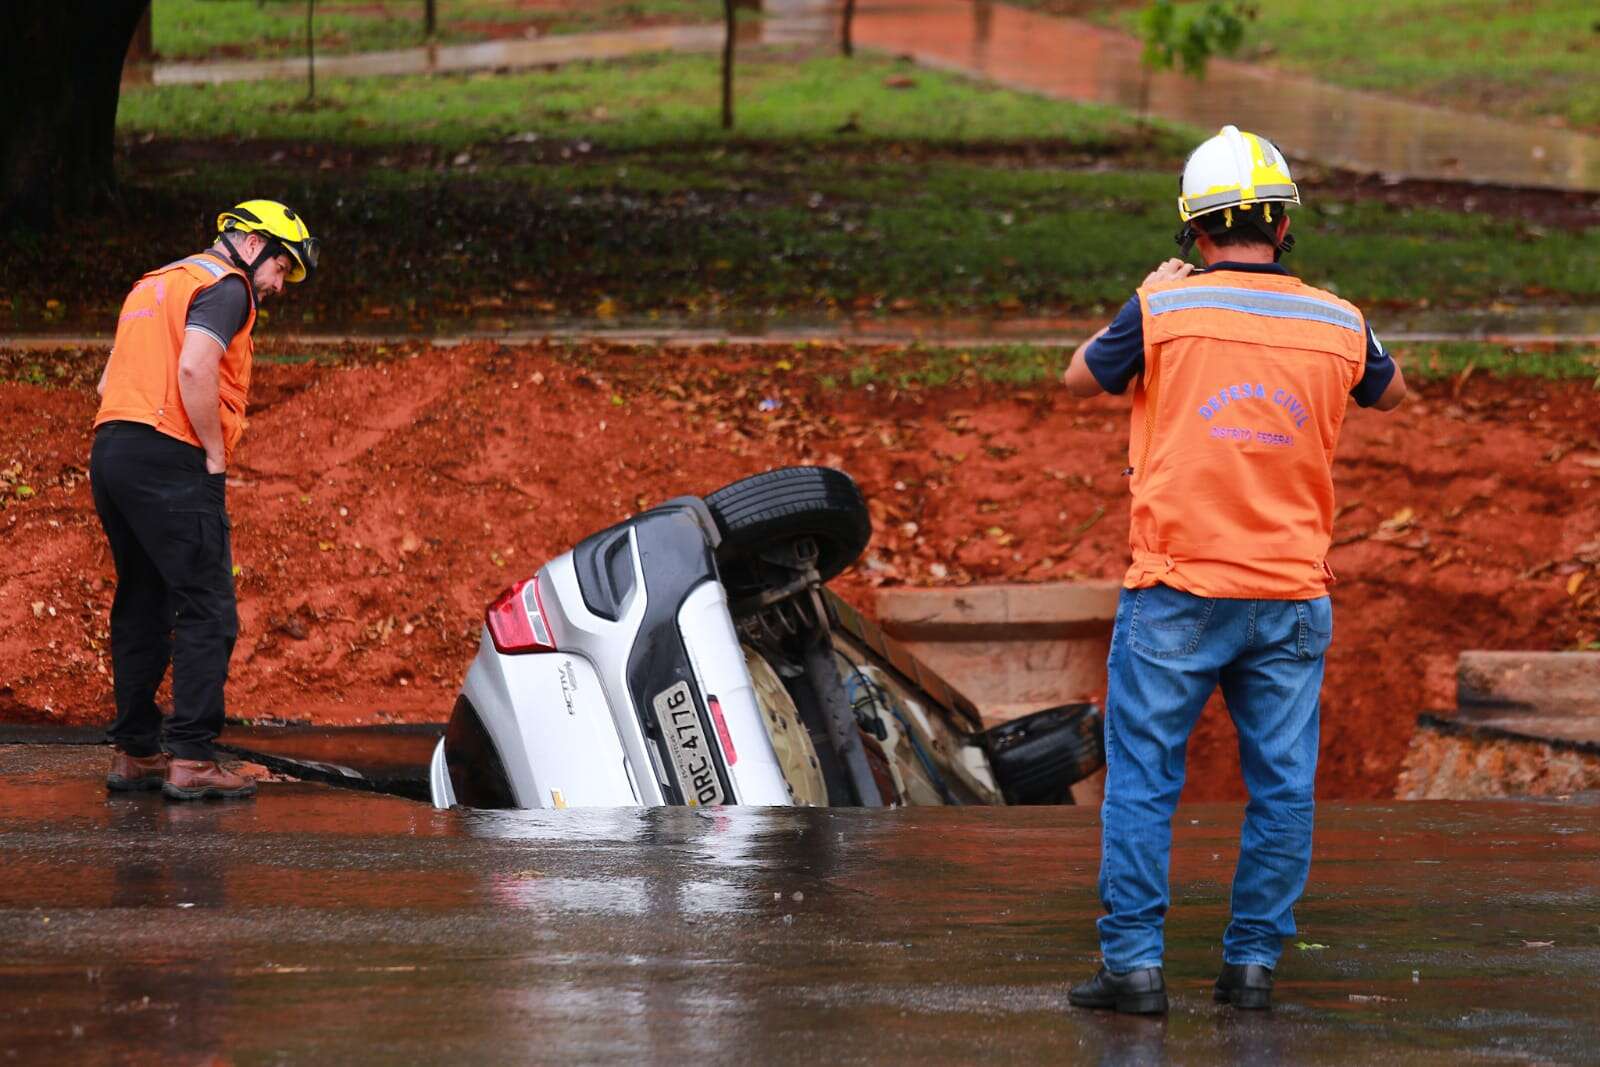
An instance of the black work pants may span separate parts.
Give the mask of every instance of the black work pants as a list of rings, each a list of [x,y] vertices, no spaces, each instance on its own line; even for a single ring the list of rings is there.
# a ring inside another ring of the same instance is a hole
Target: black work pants
[[[132,756],[150,756],[163,749],[178,759],[214,760],[213,744],[224,723],[224,686],[238,627],[231,558],[230,527],[225,501],[225,475],[206,473],[204,451],[139,423],[110,422],[96,431],[89,468],[94,500],[118,573],[110,625],[116,716],[108,734],[112,742]],[[170,662],[173,674],[173,710],[163,732],[155,695]]]

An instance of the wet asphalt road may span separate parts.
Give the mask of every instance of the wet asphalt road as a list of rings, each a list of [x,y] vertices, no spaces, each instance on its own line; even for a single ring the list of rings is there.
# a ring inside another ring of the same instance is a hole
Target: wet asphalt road
[[[302,784],[266,784],[255,802],[172,805],[153,794],[107,797],[101,785],[105,748],[0,745],[0,1060],[18,1062],[597,1062],[965,1063],[983,1059],[1102,1063],[1600,1062],[1600,805],[1590,802],[1325,806],[1319,814],[1318,851],[1298,940],[1279,968],[1278,1010],[1261,1016],[1211,1004],[1239,807],[1206,805],[1179,812],[1168,964],[1174,1011],[1159,1021],[1067,1010],[1065,988],[1094,967],[1095,813],[1067,808],[1006,810],[443,813],[399,798]]]

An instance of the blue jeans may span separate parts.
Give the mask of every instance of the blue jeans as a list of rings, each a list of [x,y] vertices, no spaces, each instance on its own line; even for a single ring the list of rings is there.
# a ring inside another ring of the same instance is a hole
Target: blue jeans
[[[1203,598],[1160,585],[1121,593],[1109,658],[1105,748],[1107,769],[1102,817],[1101,900],[1107,914],[1098,922],[1104,964],[1115,973],[1163,964],[1163,921],[1169,905],[1171,822],[1184,780],[1186,743],[1204,705],[1219,683],[1238,734],[1242,773],[1249,793],[1232,893],[1231,918],[1223,939],[1225,963],[1276,965],[1284,938],[1296,932],[1291,908],[1305,887],[1311,857],[1315,776],[1319,735],[1319,699],[1326,651],[1332,638],[1332,609],[1327,597],[1303,601]]]

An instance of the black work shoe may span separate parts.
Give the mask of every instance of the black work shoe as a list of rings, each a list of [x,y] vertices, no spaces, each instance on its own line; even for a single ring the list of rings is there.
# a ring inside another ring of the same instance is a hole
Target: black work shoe
[[[1114,1010],[1121,1013],[1144,1014],[1158,1014],[1168,1012],[1168,1002],[1165,990],[1163,969],[1159,967],[1144,968],[1116,975],[1102,966],[1095,976],[1087,981],[1071,988],[1068,998],[1070,1004],[1079,1007]]]
[[[1229,964],[1225,963],[1215,985],[1214,1000],[1220,1003],[1227,1002],[1240,1009],[1269,1009],[1273,982],[1273,968],[1257,964]]]

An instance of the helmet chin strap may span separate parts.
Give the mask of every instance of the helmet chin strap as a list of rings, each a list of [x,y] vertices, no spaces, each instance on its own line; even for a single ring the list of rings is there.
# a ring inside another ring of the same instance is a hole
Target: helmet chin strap
[[[219,235],[219,240],[227,248],[230,260],[246,274],[248,285],[254,298],[256,286],[255,275],[257,269],[277,253],[274,241],[264,238],[261,250],[252,262],[247,263],[239,253],[232,241],[230,232],[225,232]]]
[[[1256,227],[1267,239],[1274,249],[1274,262],[1280,260],[1283,255],[1291,252],[1295,244],[1295,235],[1286,233],[1280,241],[1275,232],[1266,225],[1257,223]],[[1173,238],[1180,249],[1180,258],[1187,260],[1192,251],[1200,232],[1192,223],[1185,223]]]
[[[1188,260],[1198,236],[1197,230],[1190,223],[1185,223],[1181,229],[1174,236],[1175,243],[1180,247],[1180,258]]]

